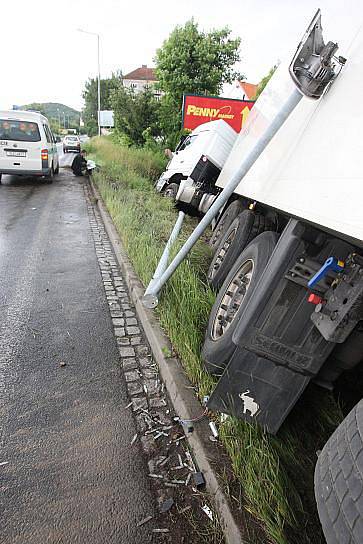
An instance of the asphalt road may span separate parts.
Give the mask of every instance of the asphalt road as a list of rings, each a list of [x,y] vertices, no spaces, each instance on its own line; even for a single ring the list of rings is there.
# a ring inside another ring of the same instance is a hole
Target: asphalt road
[[[82,182],[65,169],[51,186],[41,181],[4,176],[0,190],[0,517],[0,542],[8,544],[144,543],[150,541],[150,524],[137,528],[137,522],[154,512],[154,501],[142,453],[138,445],[129,445],[136,431],[130,410],[125,409],[128,401],[119,363],[119,356],[93,244]],[[71,160],[72,154],[63,157],[61,164]]]

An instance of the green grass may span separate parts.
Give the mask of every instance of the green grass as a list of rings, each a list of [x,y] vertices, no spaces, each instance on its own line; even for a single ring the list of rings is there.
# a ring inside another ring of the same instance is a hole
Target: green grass
[[[324,544],[324,540],[317,517],[313,489],[313,474],[317,451],[321,448],[342,417],[341,411],[329,393],[312,386],[307,389],[276,438],[266,435],[258,428],[233,418],[228,418],[220,427],[220,437],[230,457],[236,481],[240,489],[237,501],[254,516],[266,536],[253,542],[271,542],[279,544]],[[165,163],[163,157],[144,150],[121,147],[106,138],[93,139],[88,149],[103,166],[95,179],[136,271],[145,286],[150,280],[176,219],[176,213],[169,200],[161,197],[154,190],[153,185]],[[200,353],[205,328],[215,296],[206,283],[206,272],[210,258],[210,252],[205,240],[200,240],[163,290],[158,309],[159,318],[200,398],[211,393],[215,381],[203,370]],[[195,226],[195,220],[187,218],[178,246],[182,244]]]

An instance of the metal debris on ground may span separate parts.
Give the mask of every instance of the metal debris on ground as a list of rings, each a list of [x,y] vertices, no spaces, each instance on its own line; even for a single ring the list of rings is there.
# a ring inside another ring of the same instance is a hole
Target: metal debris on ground
[[[165,513],[169,511],[172,507],[174,504],[174,499],[172,498],[170,498],[166,500],[162,503],[160,510],[161,513]]]
[[[8,464],[10,462],[6,461],[2,461],[4,462],[0,462],[0,466],[4,466]]]
[[[137,523],[137,527],[140,527],[148,522],[152,519],[154,518],[152,517],[154,516],[150,515],[144,518],[139,522]]]
[[[153,533],[166,533],[170,532],[169,529],[165,528],[157,528],[152,530]]]
[[[213,521],[213,514],[211,510],[208,506],[208,504],[207,506],[206,504],[202,506],[202,509],[209,518],[209,519]]]
[[[194,482],[194,483],[197,488],[202,486],[205,485],[205,480],[202,472],[199,471],[192,474]]]
[[[137,438],[138,434],[136,433],[132,439],[130,445],[133,445],[135,442]]]
[[[209,424],[210,430],[211,428],[212,433],[215,438],[218,438],[219,434],[216,426],[214,422],[212,421],[210,421]]]

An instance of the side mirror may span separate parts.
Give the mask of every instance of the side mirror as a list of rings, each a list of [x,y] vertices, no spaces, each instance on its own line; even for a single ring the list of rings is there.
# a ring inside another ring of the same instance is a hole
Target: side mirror
[[[321,15],[320,9],[318,10],[303,37],[294,56],[289,68],[290,75],[301,93],[306,96],[316,99],[320,98],[329,84],[336,78],[345,62],[343,57],[336,58],[335,54],[338,48],[337,44],[331,41],[325,44],[322,34]]]

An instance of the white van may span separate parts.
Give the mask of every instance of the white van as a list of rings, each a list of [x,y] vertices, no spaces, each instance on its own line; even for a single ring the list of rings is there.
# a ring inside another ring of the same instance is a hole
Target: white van
[[[179,143],[170,162],[156,184],[157,191],[165,193],[175,197],[178,191],[181,180],[186,180],[189,176],[196,183],[204,182],[208,181],[213,186],[232,148],[237,137],[235,130],[223,120],[217,120],[202,124],[195,129]]]
[[[48,182],[52,182],[54,175],[58,174],[59,170],[59,161],[55,139],[50,128],[49,122],[46,117],[39,113],[17,110],[12,111],[0,111],[0,183],[2,174],[7,174],[21,176],[43,176]]]

